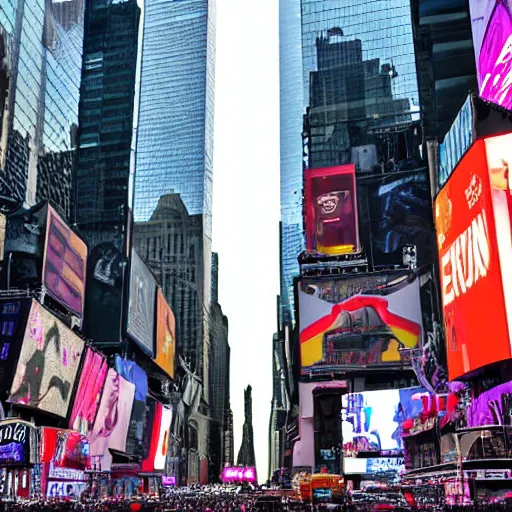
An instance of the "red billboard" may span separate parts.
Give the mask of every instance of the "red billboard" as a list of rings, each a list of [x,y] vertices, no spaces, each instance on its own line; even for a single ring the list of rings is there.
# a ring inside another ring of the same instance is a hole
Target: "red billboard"
[[[435,201],[435,217],[439,255],[441,288],[446,337],[449,379],[454,380],[485,366],[512,357],[507,310],[504,289],[511,287],[510,276],[511,247],[510,242],[510,188],[508,184],[508,166],[505,153],[500,153],[499,144],[492,144],[493,139],[476,141],[460,162]],[[488,168],[488,157],[497,151],[500,155],[498,161],[498,169]],[[503,243],[503,237],[508,238],[508,247]],[[503,276],[509,281],[504,287]],[[488,154],[485,144],[490,144]]]
[[[357,201],[355,179],[355,169],[354,164],[310,170],[306,170],[304,175],[305,187],[305,222],[307,251],[321,254],[332,255],[337,255],[353,253],[360,250],[358,227]]]

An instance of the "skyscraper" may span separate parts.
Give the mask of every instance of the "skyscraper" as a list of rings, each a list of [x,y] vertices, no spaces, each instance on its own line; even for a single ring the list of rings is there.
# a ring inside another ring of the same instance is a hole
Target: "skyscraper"
[[[33,2],[22,0],[3,0],[0,4],[0,111],[2,115],[0,122],[0,197],[3,203],[32,205],[43,200],[51,200],[66,217],[70,215],[71,186],[76,134],[78,123],[78,109],[84,25],[84,0]]]
[[[307,165],[311,168],[354,163],[358,172],[371,172],[377,167],[399,160],[406,160],[408,148],[403,136],[412,121],[419,119],[419,102],[410,8],[410,0],[372,0],[362,3],[358,0],[349,0],[334,6],[322,0],[302,0],[303,108],[308,110],[309,157]]]
[[[302,218],[302,180],[303,167],[301,134],[303,121],[302,78],[301,21],[301,7],[300,0],[279,0],[280,78],[280,192],[281,214],[280,236],[281,316],[285,322],[293,321],[294,315],[293,298],[293,277],[299,273],[297,257],[304,246]]]
[[[237,465],[242,466],[250,466],[255,467],[256,465],[254,445],[254,441],[252,419],[252,387],[249,385],[244,391],[244,404],[245,418],[243,428],[242,444],[238,453],[237,461]]]
[[[198,435],[188,442],[194,453],[188,461],[188,482],[208,482],[210,381],[211,339],[210,333],[211,303],[211,226],[212,202],[215,29],[215,0],[152,0],[145,3],[140,98],[133,197],[134,231],[134,245],[155,272],[158,266],[164,293],[177,316],[177,348],[192,372],[201,380],[202,398],[189,415],[189,427]]]
[[[134,165],[132,149],[138,97],[136,97],[139,24],[141,12],[136,0],[128,0],[121,3],[110,0],[90,0],[86,6],[84,52],[80,105],[80,125],[78,161],[74,183],[75,187],[75,221],[91,247],[105,241],[113,242],[119,250],[123,249],[129,202],[129,189],[130,169]]]

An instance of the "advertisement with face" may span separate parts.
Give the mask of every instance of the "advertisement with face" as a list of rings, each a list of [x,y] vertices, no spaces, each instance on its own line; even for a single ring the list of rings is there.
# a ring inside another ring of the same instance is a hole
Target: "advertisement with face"
[[[511,357],[511,351],[506,306],[500,261],[499,246],[496,231],[494,201],[501,201],[500,208],[504,211],[507,199],[504,191],[495,190],[491,183],[503,182],[503,177],[506,173],[501,164],[501,172],[488,171],[485,141],[477,140],[463,158],[435,200],[435,216],[439,253],[441,291],[446,337],[449,380],[455,380],[485,366]],[[510,219],[499,226],[500,237],[510,236]],[[490,335],[488,322],[481,319],[492,321],[492,331]],[[489,346],[484,340],[492,340],[492,351]],[[510,247],[504,248],[505,254],[510,254]],[[499,197],[493,199],[495,192]]]
[[[329,255],[338,255],[359,252],[360,248],[358,226],[357,198],[355,184],[355,169],[354,164],[311,170],[306,170],[304,175],[305,185],[305,215],[306,243],[308,251]]]
[[[124,379],[113,369],[109,369],[107,375],[100,404],[93,429],[88,434],[90,445],[91,457],[101,457],[101,471],[109,471],[113,460],[108,448],[124,451],[129,420],[135,391],[135,387]]]
[[[87,256],[87,246],[64,222],[51,206],[48,206],[46,239],[43,263],[43,284],[47,292],[55,299],[81,318],[83,313],[85,291]]]
[[[422,338],[422,321],[419,291],[419,278],[400,272],[337,279],[306,278],[300,279],[298,296],[301,357],[302,373],[331,371],[335,368],[344,367],[384,365],[405,362],[399,350],[418,348]]]
[[[172,378],[174,378],[175,352],[175,331],[176,323],[174,314],[167,302],[160,288],[157,290],[157,310],[156,355],[155,362]]]
[[[484,99],[510,110],[512,109],[512,100],[510,76],[512,72],[512,0],[469,0],[470,8],[471,22],[480,96]]]
[[[35,301],[33,300],[18,362],[8,401],[14,404],[23,405],[65,418],[67,414],[74,384],[77,375],[84,346],[84,342],[60,321]]]
[[[154,332],[156,289],[156,282],[151,272],[135,250],[133,248],[131,256],[131,263],[129,296],[127,330],[128,334],[148,356],[154,357]]]
[[[342,414],[342,427],[343,449],[345,457],[357,457],[359,453],[369,453],[374,452],[383,455],[387,452],[397,453],[403,451],[402,432],[402,424],[406,419],[415,417],[422,411],[422,404],[420,400],[413,400],[413,396],[417,393],[423,391],[422,388],[409,388],[400,390],[396,389],[347,394],[342,396],[342,403],[344,410]]]
[[[79,432],[85,435],[92,429],[99,403],[108,368],[106,360],[103,355],[90,349],[92,348],[87,348],[79,382],[69,423],[70,428]]]

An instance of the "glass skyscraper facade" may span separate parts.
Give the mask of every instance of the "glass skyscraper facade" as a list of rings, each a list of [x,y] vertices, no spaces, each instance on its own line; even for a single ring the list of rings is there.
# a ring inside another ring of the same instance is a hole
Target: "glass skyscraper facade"
[[[128,0],[121,3],[110,0],[89,0],[86,7],[84,53],[80,105],[80,124],[78,162],[76,171],[74,200],[76,224],[91,247],[105,241],[116,243],[117,249],[122,249],[129,204],[129,189],[130,171],[133,163],[134,116],[137,105],[136,88],[138,81],[137,77],[139,26],[141,11],[136,0]]]
[[[67,218],[70,214],[72,173],[78,120],[78,110],[84,26],[84,0],[71,0],[64,2],[53,0],[1,0],[0,5],[0,110],[2,117],[0,124],[0,193],[1,201],[29,206],[43,200],[51,200]]]
[[[309,107],[308,128],[310,140],[308,164],[310,168],[350,163],[354,163],[358,172],[371,172],[379,165],[402,159],[397,145],[403,144],[403,138],[379,137],[383,134],[406,132],[408,124],[419,118],[419,102],[410,8],[410,0],[369,0],[365,2],[358,0],[302,0],[302,41],[304,110]]]
[[[281,244],[280,258],[281,290],[281,314],[283,321],[288,322],[294,320],[294,310],[293,277],[299,274],[299,269],[297,257],[304,247],[302,216],[302,184],[303,180],[302,147],[303,102],[301,93],[302,89],[301,12],[300,0],[280,0],[279,8],[280,70],[280,164]]]
[[[160,196],[174,192],[180,195],[190,215],[200,214],[204,216],[205,235],[211,236],[211,221],[213,154],[214,73],[215,7],[212,0],[151,0],[145,4],[143,55],[140,110],[139,116],[134,199],[134,217],[136,222],[149,220],[158,203]]]

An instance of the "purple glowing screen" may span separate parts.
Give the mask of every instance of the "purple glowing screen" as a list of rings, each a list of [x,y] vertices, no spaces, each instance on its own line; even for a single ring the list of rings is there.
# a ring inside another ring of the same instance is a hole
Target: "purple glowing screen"
[[[256,469],[253,467],[228,467],[224,469],[222,475],[222,480],[224,483],[241,482],[247,482],[251,483],[256,481]]]
[[[162,485],[165,487],[172,486],[176,486],[176,476],[162,476]]]
[[[471,21],[480,95],[485,100],[501,106],[509,110],[512,108],[512,0],[470,0]]]

